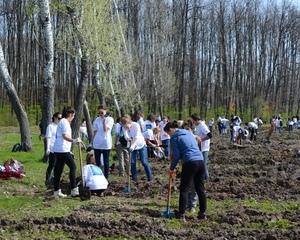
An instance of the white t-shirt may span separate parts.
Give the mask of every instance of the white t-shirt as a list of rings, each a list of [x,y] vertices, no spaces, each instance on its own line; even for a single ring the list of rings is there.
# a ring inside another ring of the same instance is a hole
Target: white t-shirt
[[[249,128],[258,129],[258,127],[256,123],[254,122],[249,122],[248,125]]]
[[[51,123],[47,126],[46,133],[45,137],[47,138],[47,151],[49,151],[53,153],[54,153],[53,149],[56,138],[56,134],[57,128],[58,125],[55,123],[53,122]]]
[[[239,134],[239,130],[242,128],[239,126],[233,126],[233,137],[235,141],[237,137]]]
[[[134,150],[138,150],[143,148],[144,147],[146,143],[145,142],[144,137],[141,131],[139,123],[133,122],[132,121],[131,126],[127,131],[129,137],[132,141],[131,144],[131,148],[134,148]]]
[[[293,120],[289,120],[288,123],[289,126],[293,126],[294,125],[294,121]]]
[[[146,120],[145,122],[144,120],[143,131],[146,131],[148,129],[152,129],[156,127],[156,123],[154,122],[152,122],[148,120]]]
[[[145,140],[154,140],[154,136],[153,131],[152,129],[147,129],[147,130],[143,132],[143,137],[144,135]]]
[[[200,137],[202,138],[206,137],[209,132],[210,134],[210,131],[206,124],[202,121],[200,121],[198,125],[196,127],[195,134]],[[208,139],[206,140],[201,142],[201,150],[202,152],[207,151],[209,151],[210,147],[210,139]]]
[[[96,133],[94,137],[93,144],[93,148],[96,149],[101,149],[108,150],[112,148],[112,140],[111,131],[113,127],[114,121],[112,117],[108,117],[104,118],[100,117],[98,117],[94,120],[93,124],[93,128]],[[103,120],[105,124],[108,128],[109,128],[107,132],[104,132],[103,125]]]
[[[61,153],[70,152],[71,150],[72,143],[68,141],[63,138],[63,134],[66,134],[70,136],[70,137],[72,136],[72,132],[70,124],[68,120],[64,118],[60,120],[60,121],[58,124],[56,134],[56,138],[53,149],[54,152]]]
[[[159,125],[160,129],[160,139],[161,141],[165,140],[170,139],[170,136],[163,130],[167,123],[168,122],[161,121]]]
[[[90,190],[96,190],[107,189],[108,183],[108,182],[103,173],[101,169],[97,166],[93,164],[87,164],[89,165],[85,165],[83,169],[83,175],[85,183],[86,186],[89,187]]]

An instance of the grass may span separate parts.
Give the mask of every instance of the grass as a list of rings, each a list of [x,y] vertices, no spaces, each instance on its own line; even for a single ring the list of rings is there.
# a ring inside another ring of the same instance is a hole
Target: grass
[[[62,230],[59,230],[55,229],[55,231],[50,229],[44,228],[46,229],[34,229],[27,231],[29,230],[24,230],[16,232],[14,229],[11,228],[6,230],[1,231],[0,236],[0,239],[9,239],[17,240],[20,239],[24,240],[41,239],[55,239],[59,240],[68,239],[73,239],[70,233]],[[3,234],[3,238],[1,236]]]
[[[264,200],[258,201],[254,199],[251,199],[242,201],[243,202],[243,206],[250,208],[256,209],[264,213],[270,214],[274,213],[278,213],[289,210],[293,211],[294,210],[299,210],[300,208],[300,201],[280,201]]]

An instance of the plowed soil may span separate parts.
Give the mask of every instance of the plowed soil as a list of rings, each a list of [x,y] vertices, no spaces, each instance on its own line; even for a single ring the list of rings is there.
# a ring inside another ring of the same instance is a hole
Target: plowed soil
[[[300,239],[300,158],[296,156],[296,150],[300,148],[300,131],[298,129],[289,135],[286,131],[282,134],[274,133],[271,138],[270,142],[265,141],[263,133],[258,136],[258,140],[254,143],[245,140],[241,146],[232,145],[229,141],[229,136],[214,136],[209,157],[210,178],[206,185],[208,200],[208,220],[201,222],[196,218],[196,213],[187,215],[187,223],[182,223],[177,220],[162,217],[161,212],[165,210],[165,206],[167,190],[167,175],[168,163],[151,159],[155,177],[151,184],[146,183],[143,169],[140,169],[140,178],[139,185],[133,185],[131,193],[127,193],[123,191],[127,179],[112,178],[109,188],[102,197],[93,196],[89,204],[74,211],[69,216],[38,219],[25,219],[18,221],[0,219],[0,225],[2,229],[9,228],[18,231],[40,230],[53,231],[62,230],[70,233],[74,239],[118,238],[123,239],[259,239]],[[177,178],[176,185],[173,189],[172,208],[176,209],[178,202],[179,177]],[[282,209],[277,206],[293,202],[293,207]],[[55,201],[46,195],[44,200],[55,206]]]

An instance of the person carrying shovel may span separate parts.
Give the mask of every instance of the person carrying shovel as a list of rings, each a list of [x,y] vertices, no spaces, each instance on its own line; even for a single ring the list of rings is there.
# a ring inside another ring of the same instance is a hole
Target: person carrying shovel
[[[197,142],[191,132],[184,129],[178,129],[176,122],[168,122],[164,128],[165,132],[170,135],[171,139],[170,141],[171,147],[171,165],[169,171],[169,175],[173,175],[176,167],[180,159],[182,160],[182,169],[180,187],[179,205],[179,209],[177,213],[174,213],[176,217],[185,221],[185,213],[188,200],[188,194],[193,183],[197,193],[199,201],[199,208],[198,219],[202,220],[206,218],[206,207],[207,203],[205,191],[203,178],[205,171],[205,167],[203,159],[203,155],[199,149]]]

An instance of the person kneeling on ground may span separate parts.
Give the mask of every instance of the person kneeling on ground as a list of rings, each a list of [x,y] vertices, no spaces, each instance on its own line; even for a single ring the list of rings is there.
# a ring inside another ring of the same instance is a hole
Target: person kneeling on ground
[[[190,131],[183,129],[178,129],[178,125],[174,122],[175,123],[169,123],[164,127],[164,131],[171,136],[171,152],[172,150],[171,159],[171,164],[169,172],[170,176],[174,174],[174,170],[176,167],[180,159],[181,159],[183,163],[182,168],[180,188],[179,209],[177,217],[185,221],[185,213],[188,200],[188,194],[193,183],[199,199],[199,208],[198,219],[206,219],[206,214],[205,216],[207,202],[206,197],[203,178],[205,173],[205,167],[203,159],[203,155],[199,149],[196,139]]]
[[[97,166],[94,154],[93,150],[89,152],[88,153],[86,157],[86,164],[83,169],[83,178],[86,186],[90,189],[92,194],[97,194],[99,197],[105,189],[107,189],[108,183],[107,179],[105,177],[100,167]]]

